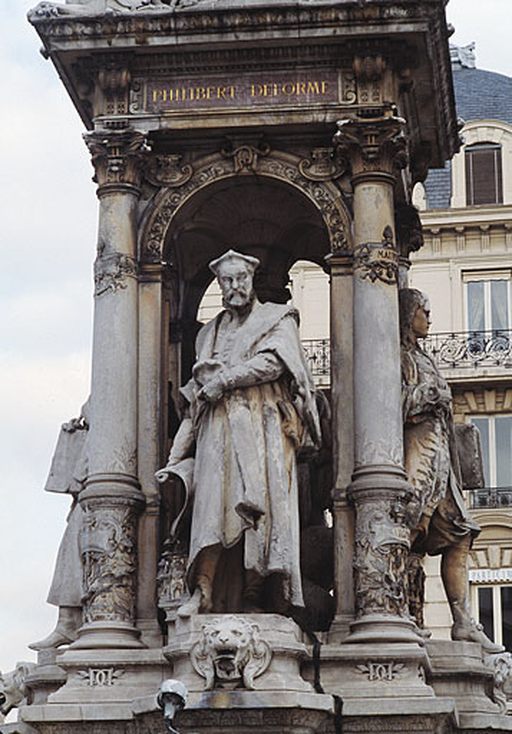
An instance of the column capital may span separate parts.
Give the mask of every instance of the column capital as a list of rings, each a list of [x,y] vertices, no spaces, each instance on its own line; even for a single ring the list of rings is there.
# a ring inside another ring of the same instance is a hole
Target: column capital
[[[381,115],[369,117],[350,116],[337,122],[338,131],[334,137],[334,143],[337,147],[340,154],[346,157],[351,164],[353,179],[385,175],[389,177],[393,177],[397,169],[404,168],[408,163],[407,141],[404,131],[406,121],[402,118],[396,116],[389,110],[382,110]]]
[[[84,140],[89,150],[95,171],[94,181],[98,184],[98,194],[108,191],[125,190],[129,187],[138,190],[141,183],[146,156],[149,150],[146,134],[132,129],[124,130],[114,130],[96,131],[84,134]]]

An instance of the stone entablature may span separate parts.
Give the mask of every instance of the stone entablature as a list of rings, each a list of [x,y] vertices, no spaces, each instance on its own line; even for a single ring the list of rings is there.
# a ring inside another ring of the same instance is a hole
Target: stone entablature
[[[59,66],[63,80],[88,128],[101,118],[110,125],[132,124],[141,130],[180,129],[234,125],[273,123],[276,104],[288,115],[287,122],[318,124],[335,123],[340,116],[340,107],[367,109],[394,100],[406,111],[410,130],[418,132],[412,143],[414,181],[426,176],[428,159],[439,166],[459,148],[458,133],[451,89],[450,64],[442,2],[369,3],[347,2],[326,5],[322,2],[281,2],[278,8],[265,8],[259,3],[215,3],[214,13],[209,3],[144,3],[139,6],[125,0],[93,0],[74,4],[41,3],[28,15],[43,40],[45,53]],[[431,88],[439,97],[440,105],[431,105]],[[259,42],[265,38],[265,52]],[[431,64],[419,62],[429,57]],[[293,78],[282,74],[293,71]]]

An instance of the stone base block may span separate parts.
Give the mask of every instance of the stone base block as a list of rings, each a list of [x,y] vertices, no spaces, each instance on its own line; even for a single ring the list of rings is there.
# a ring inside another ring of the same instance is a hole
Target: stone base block
[[[512,731],[512,717],[504,715],[474,714],[461,714],[459,722],[459,731],[463,734],[492,734],[504,734]]]
[[[107,704],[116,705],[130,703],[135,699],[145,695],[155,696],[163,679],[172,677],[172,669],[160,650],[141,649],[136,651],[120,650],[105,650],[83,651],[70,648],[57,657],[57,664],[66,674],[66,682],[60,689],[48,696],[48,708],[56,704],[90,705]]]
[[[494,683],[492,671],[484,665],[481,644],[469,642],[457,642],[445,640],[429,640],[426,645],[431,663],[431,670],[430,681],[437,696],[453,698],[456,702],[458,713],[463,714],[499,714],[499,706],[492,701],[491,697]]]
[[[66,671],[56,664],[57,651],[53,649],[49,650],[43,650],[38,653],[38,664],[30,675],[25,679],[24,683],[30,692],[30,699],[31,703],[36,705],[46,703],[49,696],[55,692],[66,683],[67,677]]]
[[[391,643],[386,645],[356,644],[345,644],[339,645],[326,645],[322,647],[319,665],[322,686],[326,693],[339,695],[345,700],[358,699],[427,698],[431,699],[435,695],[432,687],[426,683],[430,670],[430,664],[425,648],[412,644]],[[310,680],[313,674],[312,663],[305,665]]]
[[[459,731],[456,724],[455,704],[453,700],[445,699],[422,699],[402,698],[398,696],[394,698],[382,699],[354,699],[344,702],[343,711],[342,728],[343,734],[359,734],[373,732],[377,734],[433,734],[454,734]]]
[[[289,691],[312,692],[312,686],[301,677],[300,666],[307,653],[300,629],[292,620],[279,615],[267,614],[247,614],[243,615],[198,615],[185,619],[177,618],[174,637],[164,651],[166,657],[173,665],[173,677],[183,682],[191,693],[215,688],[226,690],[243,689],[261,691]]]

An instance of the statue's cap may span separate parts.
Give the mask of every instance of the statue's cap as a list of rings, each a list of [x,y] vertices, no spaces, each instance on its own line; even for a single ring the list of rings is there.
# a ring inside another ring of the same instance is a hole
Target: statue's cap
[[[218,258],[210,262],[209,265],[210,270],[216,275],[218,274],[218,269],[222,264],[231,260],[242,260],[250,270],[252,274],[260,264],[260,262],[257,258],[243,254],[232,249],[230,249]]]

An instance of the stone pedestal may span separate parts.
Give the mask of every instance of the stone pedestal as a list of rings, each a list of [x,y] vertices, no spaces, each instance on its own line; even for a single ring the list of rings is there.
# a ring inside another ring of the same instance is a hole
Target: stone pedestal
[[[482,656],[482,650],[480,644],[468,642],[456,642],[445,640],[431,640],[426,643],[432,666],[431,683],[437,695],[453,698],[456,702],[457,710],[462,714],[495,714],[499,712],[499,707],[491,698],[494,684],[493,673],[485,666]]]
[[[427,683],[430,673],[430,664],[428,656],[424,648],[407,644],[390,643],[388,646],[359,643],[346,643],[341,645],[327,645],[322,647],[321,658],[321,682],[325,691],[342,697],[344,701],[369,699],[378,700],[398,698],[403,699],[433,699],[435,695],[433,688]]]
[[[293,692],[310,693],[314,689],[301,675],[301,663],[308,655],[299,627],[291,620],[277,614],[248,614],[244,615],[196,615],[187,619],[177,618],[174,635],[164,650],[165,657],[173,664],[173,677],[180,680],[193,693],[215,688],[224,691],[250,687],[255,691]],[[239,660],[239,674],[222,675],[222,667],[229,672],[230,667],[238,665]],[[250,669],[250,675],[246,676],[244,672]]]

